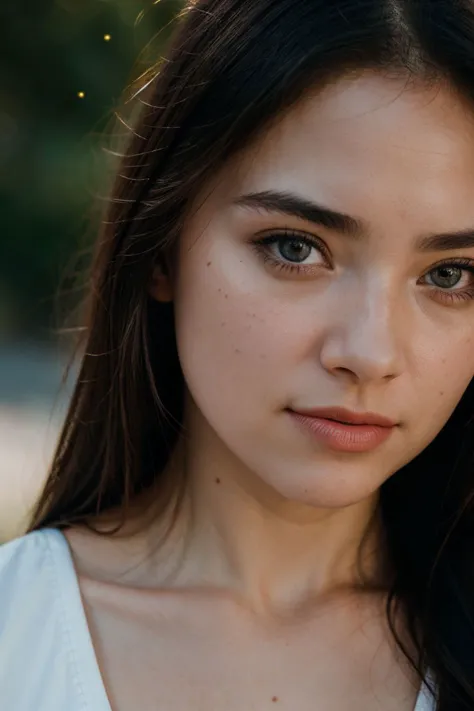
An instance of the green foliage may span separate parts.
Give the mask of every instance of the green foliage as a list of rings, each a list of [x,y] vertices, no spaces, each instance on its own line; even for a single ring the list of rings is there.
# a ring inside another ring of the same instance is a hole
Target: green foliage
[[[51,329],[54,299],[62,273],[83,240],[84,234],[90,233],[91,207],[106,190],[106,155],[100,148],[106,144],[105,136],[127,86],[158,59],[172,19],[180,10],[182,2],[175,0],[12,0],[3,2],[0,11],[0,209],[1,220],[0,253],[0,337],[24,335],[46,336]]]

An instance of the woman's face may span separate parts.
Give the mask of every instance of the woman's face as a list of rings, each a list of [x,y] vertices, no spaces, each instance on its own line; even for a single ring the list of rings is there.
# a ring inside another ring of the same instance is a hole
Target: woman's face
[[[474,119],[469,107],[448,88],[404,90],[404,84],[368,72],[329,87],[292,110],[254,146],[226,167],[197,203],[183,234],[174,289],[179,353],[190,396],[191,418],[198,430],[207,429],[231,459],[289,500],[322,507],[342,507],[370,497],[388,477],[420,453],[443,428],[474,375]],[[374,412],[394,422],[392,429],[334,429],[313,410],[341,407],[356,413]],[[303,423],[296,412],[314,415]]]

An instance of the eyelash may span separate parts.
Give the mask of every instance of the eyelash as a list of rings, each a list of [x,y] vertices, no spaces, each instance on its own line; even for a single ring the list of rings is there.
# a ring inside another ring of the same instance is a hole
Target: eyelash
[[[298,274],[310,274],[322,266],[331,266],[331,261],[329,251],[323,241],[307,235],[292,231],[285,230],[273,233],[253,242],[252,245],[265,263],[282,272]],[[267,250],[270,246],[285,240],[297,239],[306,245],[318,250],[327,264],[306,266],[302,263],[294,263],[278,260]],[[425,276],[438,269],[445,267],[454,267],[470,273],[472,277],[472,286],[462,291],[451,291],[435,287],[431,287],[440,295],[442,299],[449,302],[474,300],[474,260],[463,258],[452,258],[440,262],[434,265],[426,272]]]
[[[326,261],[326,266],[331,265],[329,251],[323,241],[313,237],[293,231],[285,230],[273,233],[258,240],[253,242],[254,247],[263,260],[281,271],[293,273],[306,273],[313,270],[315,266],[309,267],[303,263],[295,263],[280,261],[268,252],[268,247],[284,240],[298,240],[306,245],[319,251]]]
[[[467,288],[462,291],[446,290],[439,288],[433,287],[438,293],[442,295],[441,298],[450,303],[463,301],[465,302],[474,300],[474,261],[466,258],[451,258],[438,263],[432,266],[426,274],[444,267],[454,267],[466,272],[470,273],[472,282],[470,287]]]

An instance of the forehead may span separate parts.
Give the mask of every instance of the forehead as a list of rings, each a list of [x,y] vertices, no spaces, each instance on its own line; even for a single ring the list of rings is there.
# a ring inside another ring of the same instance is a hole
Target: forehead
[[[233,194],[272,189],[290,190],[376,223],[381,212],[396,211],[398,216],[422,222],[413,229],[433,231],[451,230],[467,220],[471,226],[474,219],[474,115],[472,107],[449,86],[408,88],[405,81],[366,72],[351,78],[344,78],[307,98],[290,111],[258,141],[239,158],[239,164],[231,169],[232,179],[228,185]]]

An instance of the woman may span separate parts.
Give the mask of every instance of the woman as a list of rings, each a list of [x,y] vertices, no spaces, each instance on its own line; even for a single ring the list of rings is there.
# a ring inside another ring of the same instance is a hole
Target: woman
[[[18,711],[158,711],[267,709],[357,711],[466,711],[474,708],[474,358],[474,6],[469,0],[197,0],[184,12],[162,67],[138,96],[144,106],[118,174],[92,269],[82,367],[51,471],[28,534],[0,550],[0,680],[3,708]]]

